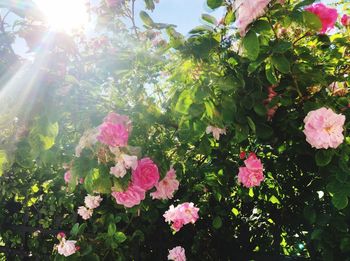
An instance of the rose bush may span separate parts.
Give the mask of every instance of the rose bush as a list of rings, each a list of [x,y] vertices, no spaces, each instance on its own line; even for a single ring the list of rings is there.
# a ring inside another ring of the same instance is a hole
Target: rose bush
[[[153,20],[146,10],[140,13],[145,29],[135,27],[134,1],[102,1],[89,11],[96,19],[99,29],[93,39],[83,35],[67,36],[51,34],[51,42],[37,49],[35,61],[28,61],[18,56],[11,46],[16,37],[23,37],[32,49],[44,39],[35,33],[35,41],[30,41],[20,31],[32,32],[37,25],[34,7],[28,4],[25,9],[14,6],[12,1],[1,2],[0,7],[16,13],[21,22],[16,24],[23,30],[13,30],[1,12],[0,43],[0,75],[4,82],[1,86],[0,97],[4,107],[0,120],[0,235],[0,259],[9,254],[8,248],[21,250],[7,258],[18,259],[29,254],[39,259],[50,257],[60,260],[265,260],[287,256],[308,258],[312,260],[348,260],[350,251],[349,223],[350,209],[348,202],[350,188],[349,167],[350,140],[348,134],[350,114],[349,110],[350,30],[347,21],[349,6],[341,0],[333,6],[313,1],[240,1],[208,0],[207,4],[212,10],[223,6],[226,12],[220,22],[208,14],[202,15],[203,25],[193,29],[186,37],[177,32],[175,27]],[[35,80],[27,81],[33,67],[41,69]],[[145,4],[147,11],[155,10],[157,1],[147,0]],[[26,91],[8,92],[21,85],[29,87]],[[29,102],[23,106],[19,97],[25,94]],[[41,64],[43,57],[54,63]]]

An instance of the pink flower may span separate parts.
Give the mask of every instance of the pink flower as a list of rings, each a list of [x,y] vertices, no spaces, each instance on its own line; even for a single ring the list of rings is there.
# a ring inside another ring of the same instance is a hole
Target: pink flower
[[[80,157],[81,153],[85,147],[90,147],[93,145],[97,142],[97,137],[98,131],[95,127],[95,129],[92,129],[85,131],[83,135],[80,139],[78,144],[75,149],[75,155],[78,157]]]
[[[220,138],[220,134],[221,135],[225,134],[226,136],[226,130],[225,128],[223,129],[209,125],[206,129],[206,132],[207,134],[212,133],[214,138],[217,140],[221,139]]]
[[[244,159],[246,156],[246,152],[245,151],[241,151],[239,155],[240,160],[241,159]]]
[[[246,28],[256,19],[261,16],[265,13],[265,8],[267,7],[271,0],[236,0],[234,3],[234,10],[236,10],[236,25],[239,31],[241,36],[244,36],[246,32]]]
[[[64,232],[59,232],[57,235],[57,239],[60,240],[66,237],[66,236]]]
[[[144,190],[148,190],[155,186],[159,180],[159,173],[157,165],[149,158],[143,158],[138,162],[138,166],[137,167],[132,173],[132,180],[133,184],[143,189]]]
[[[130,208],[141,203],[141,201],[145,199],[145,190],[139,187],[132,184],[127,188],[127,190],[123,192],[112,192],[112,196],[115,198],[117,203],[123,205],[128,208]]]
[[[344,14],[341,19],[341,22],[343,26],[349,26],[350,24],[350,16],[345,14]]]
[[[65,182],[68,183],[69,183],[72,177],[70,170],[69,169],[66,173],[65,171],[64,178]]]
[[[320,32],[322,34],[326,33],[328,30],[333,29],[334,26],[338,17],[338,14],[336,9],[328,7],[322,3],[317,3],[312,5],[305,8],[305,10],[306,10],[318,16],[318,17],[321,21],[322,25]]]
[[[127,173],[125,168],[123,164],[119,162],[115,165],[115,166],[110,168],[110,174],[112,174],[116,177],[120,177],[121,178],[125,176],[126,174]]]
[[[126,169],[130,169],[130,168],[134,170],[137,168],[138,162],[137,156],[131,156],[126,154],[122,154],[121,157],[123,161],[123,163]]]
[[[245,167],[240,167],[239,169],[238,178],[238,182],[244,184],[242,185],[248,188],[256,186],[259,186],[260,184],[264,179],[263,170],[263,166],[260,160],[261,159],[258,159],[254,153],[251,153],[248,158],[244,161],[245,165]]]
[[[105,0],[105,2],[108,8],[112,8],[116,7],[121,4],[124,0]]]
[[[57,248],[59,254],[65,256],[65,257],[69,256],[73,254],[77,251],[77,247],[75,245],[76,241],[71,240],[67,240],[64,238],[63,237]]]
[[[185,249],[180,246],[178,246],[170,250],[169,251],[168,260],[179,261],[186,261],[185,250]]]
[[[111,146],[126,146],[128,141],[129,134],[127,130],[124,125],[120,124],[115,124],[108,122],[104,122],[99,128],[100,132],[96,139],[102,143]]]
[[[151,195],[153,199],[170,199],[172,198],[175,191],[178,190],[179,185],[179,181],[176,178],[176,173],[175,171],[172,167],[167,173],[165,177],[157,184],[156,185],[156,191],[150,194]]]
[[[304,120],[305,126],[304,133],[306,136],[306,141],[313,147],[317,149],[321,149],[336,148],[343,142],[344,138],[343,134],[342,134],[345,121],[345,116],[341,114],[336,114],[330,109],[323,107],[322,108],[312,111],[308,113]]]
[[[77,211],[80,216],[85,220],[89,219],[89,217],[90,219],[93,213],[93,210],[91,209],[89,209],[84,206],[80,206],[78,209],[78,211]]]
[[[127,130],[130,133],[132,129],[132,125],[131,121],[128,116],[124,115],[122,115],[112,112],[110,112],[104,119],[103,121],[106,123],[107,122],[115,124],[120,124],[124,126]]]
[[[102,197],[98,195],[98,196],[87,195],[84,200],[85,206],[90,209],[94,209],[100,206],[100,202],[104,199]]]
[[[200,216],[198,214],[199,208],[194,207],[194,204],[192,203],[185,202],[175,207],[171,205],[168,211],[166,211],[164,215],[165,221],[169,223],[174,223],[172,224],[172,228],[176,233],[180,230],[182,226],[187,224],[190,223],[194,224]]]

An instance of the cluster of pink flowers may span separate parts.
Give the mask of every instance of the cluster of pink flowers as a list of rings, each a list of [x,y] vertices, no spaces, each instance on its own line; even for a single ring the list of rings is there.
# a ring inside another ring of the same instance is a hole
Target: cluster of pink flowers
[[[184,202],[176,207],[175,208],[172,204],[169,209],[170,210],[167,210],[163,216],[165,219],[165,221],[172,224],[171,226],[174,231],[177,232],[185,225],[190,223],[194,224],[197,220],[199,217],[198,213],[199,209],[195,207],[193,203]]]
[[[239,169],[238,178],[238,182],[243,184],[244,187],[250,188],[255,186],[259,186],[264,179],[263,170],[263,166],[260,159],[258,159],[256,155],[254,153],[250,153],[249,157],[243,162],[245,163],[245,167],[240,167]]]
[[[131,156],[123,153],[119,153],[116,158],[116,165],[112,167],[111,166],[110,173],[116,177],[120,177],[121,178],[125,176],[127,172],[127,169],[131,169],[134,170],[137,168],[138,162],[137,156]]]
[[[170,250],[169,249],[168,260],[179,261],[186,261],[185,250],[185,249],[180,246],[178,246],[174,248]]]
[[[106,145],[114,147],[119,146],[127,146],[129,135],[131,131],[131,123],[130,119],[126,116],[117,114],[117,113],[112,112],[107,115],[102,124],[98,127],[99,131],[97,138],[97,140]]]
[[[333,29],[338,17],[338,14],[337,9],[331,8],[327,6],[322,3],[316,3],[309,6],[304,9],[306,10],[318,16],[318,17],[321,21],[322,25],[322,27],[320,31],[321,34],[325,34],[329,30]]]
[[[60,242],[56,247],[59,254],[64,256],[66,257],[72,255],[78,251],[79,251],[80,247],[75,245],[77,241],[71,240],[66,240],[66,236],[65,233],[61,232],[57,235],[57,238]]]
[[[149,158],[144,158],[140,160],[139,159],[136,169],[132,171],[131,182],[129,186],[126,191],[118,192],[116,191],[112,192],[112,196],[115,198],[117,203],[129,208],[139,204],[145,197],[146,191],[154,187],[158,182],[160,177],[157,165]]]
[[[80,216],[85,220],[90,219],[93,213],[93,209],[94,209],[100,206],[100,204],[103,199],[99,195],[97,196],[87,195],[84,200],[85,206],[80,206],[77,211]]]
[[[212,133],[214,138],[214,139],[218,140],[220,139],[220,135],[226,135],[226,130],[227,129],[223,128],[224,129],[216,127],[209,125],[208,127],[207,125],[206,132],[207,134]]]
[[[176,172],[172,167],[167,173],[165,177],[157,184],[155,186],[157,190],[154,192],[149,195],[151,195],[153,199],[169,199],[173,198],[173,196],[174,192],[178,190],[179,185],[179,181],[176,178]]]
[[[310,111],[307,115],[304,120],[305,125],[304,132],[306,136],[306,141],[313,147],[317,149],[321,149],[336,148],[343,142],[344,138],[343,133],[343,129],[345,121],[345,116],[341,114],[337,114],[330,109],[323,107],[316,110]]]
[[[246,32],[246,28],[256,19],[263,15],[265,12],[266,7],[267,7],[271,0],[238,0],[234,1],[234,10],[236,10],[236,25],[239,31],[241,36],[244,36]]]

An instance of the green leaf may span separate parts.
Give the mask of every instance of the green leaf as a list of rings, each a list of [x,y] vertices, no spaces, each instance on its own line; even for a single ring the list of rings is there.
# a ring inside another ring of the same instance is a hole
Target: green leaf
[[[316,221],[316,213],[314,209],[310,206],[306,206],[303,211],[303,214],[306,219],[312,224]]]
[[[269,126],[265,124],[259,123],[260,124],[256,124],[256,134],[259,138],[263,139],[267,139],[271,137],[273,134],[273,129]]]
[[[277,84],[278,82],[278,81],[275,71],[274,67],[269,63],[268,62],[265,66],[265,72],[267,80],[273,85]]]
[[[329,164],[331,161],[334,154],[334,151],[330,150],[318,150],[316,153],[315,158],[317,166],[323,167]]]
[[[79,223],[75,223],[70,232],[70,234],[74,237],[76,237],[78,235],[79,227]]]
[[[313,13],[306,11],[305,11],[302,13],[303,17],[303,21],[305,25],[309,28],[313,30],[318,31],[322,28],[322,23],[318,16]]]
[[[261,103],[256,103],[258,104],[255,104],[253,108],[256,113],[260,116],[261,116],[265,117],[267,113],[267,110],[265,106]]]
[[[114,237],[118,243],[122,243],[127,239],[126,235],[122,232],[116,232],[114,236]]]
[[[281,204],[279,200],[276,196],[272,195],[269,200],[272,204],[275,204],[280,205]]]
[[[284,55],[280,55],[276,54],[271,57],[271,62],[277,70],[281,72],[286,74],[290,72],[291,70],[289,61],[288,61]]]
[[[4,150],[0,150],[0,178],[3,174],[4,165],[8,163],[7,156],[6,152]]]
[[[207,4],[209,8],[210,7],[211,9],[215,9],[219,7],[223,4],[223,0],[207,0]]]
[[[304,6],[310,5],[316,1],[317,0],[304,0],[294,6],[293,10],[296,10]]]
[[[143,22],[146,26],[153,27],[154,23],[152,19],[145,11],[141,11],[140,13],[140,17]]]
[[[187,114],[190,107],[193,102],[191,92],[190,90],[184,90],[180,95],[175,107],[175,110],[183,114]]]
[[[213,221],[212,224],[215,229],[220,229],[222,226],[222,220],[220,216],[216,216]]]
[[[112,237],[117,232],[116,225],[114,223],[110,223],[108,227],[108,233],[107,231],[108,236]]]
[[[253,132],[254,134],[256,131],[256,127],[254,122],[248,115],[247,117],[247,121],[249,126]]]
[[[201,18],[205,21],[213,25],[216,25],[217,23],[217,22],[216,18],[208,14],[202,14]]]
[[[110,175],[107,173],[101,173],[98,169],[94,168],[96,169],[91,170],[84,180],[84,184],[85,188],[88,192],[90,195],[94,191],[104,194],[107,194],[111,192],[112,183],[110,179]]]
[[[153,0],[144,0],[146,5],[146,9],[154,11],[153,10],[155,9],[155,5]]]
[[[335,207],[339,210],[346,208],[348,204],[348,198],[346,194],[344,193],[335,193],[332,198],[332,202]]]
[[[258,56],[260,51],[260,47],[259,40],[256,34],[253,30],[250,30],[243,39],[242,44],[243,42],[243,48],[244,46],[246,56],[251,60],[256,60]]]
[[[239,215],[239,213],[238,209],[234,208],[231,209],[231,210],[234,215],[237,216]]]

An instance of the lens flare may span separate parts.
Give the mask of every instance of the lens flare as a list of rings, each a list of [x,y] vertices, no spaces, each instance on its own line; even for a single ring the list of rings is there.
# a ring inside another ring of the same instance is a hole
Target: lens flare
[[[45,16],[48,23],[53,30],[57,30],[62,31],[69,33],[75,30],[84,28],[88,24],[89,20],[87,9],[86,0],[34,0],[35,3]]]

